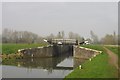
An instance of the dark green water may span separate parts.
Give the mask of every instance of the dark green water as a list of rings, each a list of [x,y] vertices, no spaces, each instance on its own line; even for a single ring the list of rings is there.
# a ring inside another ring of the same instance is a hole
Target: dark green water
[[[2,66],[2,77],[5,78],[63,78],[71,72],[72,72],[74,68],[75,68],[80,64],[81,64],[86,60],[82,60],[73,58],[74,57],[70,54],[68,53],[65,55],[53,58],[31,58],[27,59],[15,60],[17,59],[13,60],[15,59],[11,60],[13,59],[3,61]]]

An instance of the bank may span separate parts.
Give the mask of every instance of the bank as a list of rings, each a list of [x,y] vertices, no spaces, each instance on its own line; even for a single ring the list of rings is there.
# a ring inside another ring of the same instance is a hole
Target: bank
[[[8,43],[4,43],[6,44],[1,44],[0,47],[1,50],[2,48],[1,52],[2,51],[0,55],[1,58],[2,56],[2,60],[7,59],[8,59],[19,58],[17,59],[21,58],[21,57],[20,53],[19,55],[17,51],[20,49],[33,48],[39,47],[41,46],[45,46],[49,45],[45,43],[35,44],[20,44]]]
[[[108,55],[107,55],[105,50],[104,50],[103,46],[97,45],[86,45],[88,46],[83,46],[85,47],[94,49],[98,50],[103,51],[102,54],[100,54],[90,60],[88,60],[83,64],[81,64],[81,70],[80,67],[78,67],[64,78],[65,80],[69,80],[71,78],[117,78],[116,73],[117,75],[117,69],[113,66],[109,64],[108,59]]]

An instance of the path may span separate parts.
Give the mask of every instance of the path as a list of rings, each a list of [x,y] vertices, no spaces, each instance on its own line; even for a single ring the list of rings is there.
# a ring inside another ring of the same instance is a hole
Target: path
[[[105,47],[104,47],[107,52],[107,53],[109,56],[109,60],[110,64],[114,65],[118,70],[118,58],[117,54],[114,53],[110,50]]]
[[[109,56],[109,63],[112,65],[116,67],[116,68],[120,73],[120,70],[118,66],[118,55],[114,53],[110,50],[105,47],[104,48],[107,52],[107,53]]]

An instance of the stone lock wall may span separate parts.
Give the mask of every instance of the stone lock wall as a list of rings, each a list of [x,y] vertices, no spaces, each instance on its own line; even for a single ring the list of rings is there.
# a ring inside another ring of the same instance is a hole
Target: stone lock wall
[[[22,50],[19,52],[23,54],[23,57],[52,57],[53,55],[53,47],[51,46],[46,46],[48,47],[43,47],[31,48],[33,49],[30,48]]]
[[[81,58],[88,59],[92,57],[94,57],[100,53],[101,53],[103,52],[99,51],[87,48],[82,47],[74,46],[73,53],[74,57],[77,58]]]
[[[71,47],[67,45],[53,45],[55,46],[50,45],[49,46],[43,47],[31,48],[18,50],[19,53],[23,54],[23,57],[49,57],[58,56],[63,54],[67,52],[71,49]]]

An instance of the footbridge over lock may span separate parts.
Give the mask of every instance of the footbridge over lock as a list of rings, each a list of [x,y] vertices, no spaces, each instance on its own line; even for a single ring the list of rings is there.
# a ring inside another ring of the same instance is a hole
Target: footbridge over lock
[[[74,39],[50,39],[48,40],[44,39],[44,41],[50,43],[48,44],[57,45],[79,45],[79,44],[78,40]]]

